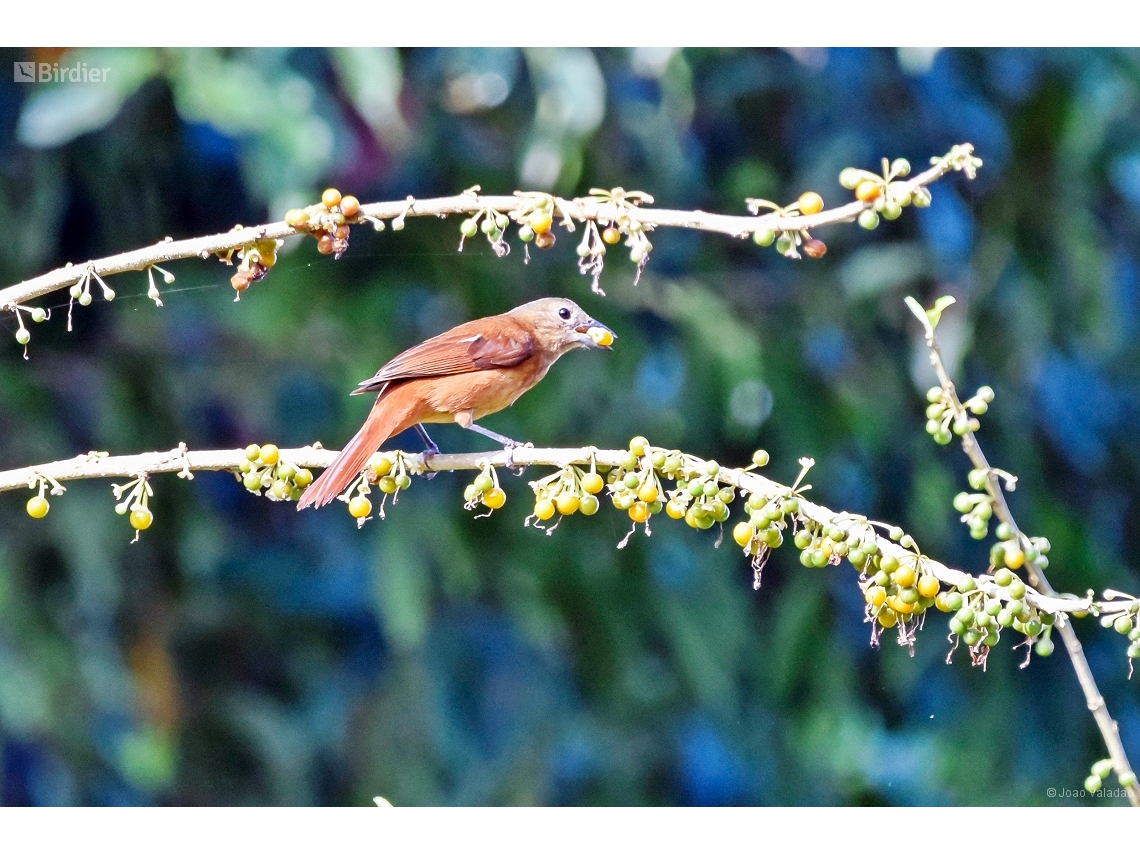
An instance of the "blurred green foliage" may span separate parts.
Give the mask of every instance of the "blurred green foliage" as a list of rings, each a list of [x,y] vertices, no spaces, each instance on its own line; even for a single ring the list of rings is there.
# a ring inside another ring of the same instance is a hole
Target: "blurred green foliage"
[[[332,184],[367,201],[526,189],[579,195],[596,186],[647,190],[664,206],[742,213],[745,195],[788,201],[813,188],[833,207],[850,197],[835,182],[839,169],[905,155],[916,165],[969,140],[986,163],[973,184],[955,175],[933,186],[934,204],[867,233],[853,225],[821,231],[831,250],[823,260],[798,262],[719,236],[660,229],[639,285],[622,253],[611,253],[597,298],[576,270],[572,238],[545,252],[497,259],[480,238],[457,253],[458,221],[411,220],[404,232],[355,230],[349,254],[334,263],[308,241],[290,240],[272,274],[233,304],[228,269],[214,262],[180,262],[157,310],[140,272],[111,280],[119,298],[76,310],[69,335],[59,294],[23,361],[11,316],[0,322],[0,468],[101,451],[344,442],[369,404],[345,394],[397,351],[456,323],[545,295],[570,295],[620,335],[613,353],[574,353],[489,428],[543,445],[622,445],[634,434],[735,465],[768,448],[773,478],[794,479],[801,455],[816,458],[812,495],[827,504],[904,525],[930,554],[968,569],[985,569],[987,547],[970,541],[949,504],[969,465],[957,450],[937,448],[921,430],[929,367],[903,295],[958,297],[938,330],[963,390],[988,382],[998,393],[980,434],[992,461],[1022,478],[1010,501],[1025,531],[1052,540],[1050,576],[1060,590],[1140,589],[1128,544],[1140,533],[1137,325],[1140,320],[1140,56],[1135,51],[259,49],[0,51],[5,62],[28,59],[111,68],[106,85],[0,83],[0,284],[153,241],[267,221]],[[486,520],[462,511],[463,473],[414,484],[387,517],[358,531],[342,507],[306,514],[247,495],[229,475],[201,473],[192,482],[156,477],[155,523],[135,545],[105,482],[73,483],[42,521],[27,518],[19,493],[0,497],[0,796],[4,804],[367,804],[375,794],[406,804],[1048,804],[1047,787],[1077,788],[1104,750],[1063,654],[1029,664],[1003,642],[982,673],[959,651],[949,666],[942,618],[933,614],[912,655],[890,642],[873,651],[852,569],[804,570],[789,547],[768,563],[759,593],[739,551],[663,518],[619,552],[627,520],[613,509],[564,521],[549,538],[521,524],[531,502],[524,481],[507,477],[508,505]],[[1140,760],[1140,708],[1120,637],[1089,622],[1079,632],[1133,761]],[[447,451],[486,447],[482,439],[445,426],[435,436]]]

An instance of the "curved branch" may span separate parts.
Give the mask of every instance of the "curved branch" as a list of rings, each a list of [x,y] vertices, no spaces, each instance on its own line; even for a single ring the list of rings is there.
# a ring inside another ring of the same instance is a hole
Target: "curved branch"
[[[235,226],[231,232],[177,241],[168,237],[155,245],[57,269],[0,290],[0,307],[9,309],[33,299],[79,283],[90,273],[105,276],[141,270],[180,259],[224,255],[260,241],[307,233],[281,221],[252,227]],[[840,207],[809,215],[770,213],[757,216],[716,214],[699,211],[683,211],[632,205],[621,206],[622,213],[643,226],[685,228],[725,234],[740,238],[761,230],[797,232],[853,220],[873,203],[854,201]],[[490,211],[509,213],[526,207],[528,194],[498,196],[467,192],[454,196],[420,200],[410,197],[405,200],[360,205],[360,215],[349,222],[402,220],[406,217],[441,217]],[[929,168],[906,181],[892,182],[902,190],[912,191],[936,181],[952,169],[972,173],[972,144],[958,145]],[[614,203],[596,196],[571,200],[554,198],[555,207],[567,217],[582,221],[609,220],[616,210]]]

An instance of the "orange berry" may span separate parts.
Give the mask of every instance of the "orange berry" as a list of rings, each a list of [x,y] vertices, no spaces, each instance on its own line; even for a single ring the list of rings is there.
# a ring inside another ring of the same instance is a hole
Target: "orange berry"
[[[881,195],[881,187],[878,182],[870,180],[864,180],[856,187],[855,194],[857,199],[862,202],[869,202],[874,200]]]
[[[340,208],[345,217],[352,218],[358,215],[360,211],[360,205],[359,201],[355,196],[347,195],[340,200]]]
[[[341,193],[336,188],[328,188],[322,193],[321,200],[324,206],[331,209],[340,203],[342,199]]]
[[[647,504],[641,501],[637,501],[629,508],[628,513],[631,519],[636,523],[643,523],[648,519],[649,515]]]

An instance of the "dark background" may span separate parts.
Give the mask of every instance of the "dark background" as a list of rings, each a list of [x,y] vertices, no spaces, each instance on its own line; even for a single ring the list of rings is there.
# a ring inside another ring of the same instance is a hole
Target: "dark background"
[[[118,299],[74,310],[74,332],[65,333],[66,291],[34,303],[55,308],[23,361],[10,312],[0,325],[0,467],[13,468],[84,453],[322,442],[337,448],[361,422],[369,403],[346,393],[397,351],[456,323],[550,294],[573,297],[621,337],[613,353],[573,353],[489,428],[542,445],[624,445],[632,435],[739,466],[761,445],[772,453],[771,476],[790,483],[802,455],[815,457],[813,498],[907,527],[926,552],[963,569],[984,570],[988,545],[971,542],[949,504],[969,466],[957,447],[937,448],[922,431],[929,367],[903,297],[957,296],[939,332],[963,391],[988,382],[998,393],[980,435],[992,462],[1021,476],[1010,502],[1025,531],[1052,539],[1050,578],[1060,590],[1140,589],[1130,547],[1137,537],[1140,278],[1140,53],[1084,50],[304,50],[0,51],[0,72],[19,59],[110,67],[108,84],[22,85],[0,79],[0,284],[147,243],[268,221],[332,184],[367,201],[534,188],[570,196],[617,185],[650,192],[662,206],[743,214],[746,195],[786,202],[813,188],[833,207],[850,199],[835,177],[848,164],[876,170],[880,157],[907,156],[916,167],[969,140],[986,163],[974,183],[954,174],[933,186],[934,204],[869,233],[852,224],[819,231],[831,250],[822,261],[795,261],[724,236],[661,229],[640,285],[622,252],[610,252],[600,299],[576,270],[573,235],[548,252],[497,259],[480,236],[457,254],[458,220],[410,220],[402,233],[355,228],[349,253],[337,262],[294,238],[270,275],[235,304],[226,266],[180,261],[157,310],[140,272],[112,278]],[[945,617],[933,613],[911,657],[888,636],[872,650],[852,567],[805,571],[790,545],[769,562],[759,593],[738,550],[662,517],[618,552],[628,519],[606,504],[596,518],[571,517],[549,538],[522,524],[532,502],[525,480],[506,476],[507,507],[485,520],[462,510],[463,473],[415,483],[387,517],[358,529],[341,506],[305,513],[246,494],[230,475],[201,473],[191,482],[157,475],[154,524],[135,545],[105,481],[73,482],[43,521],[28,518],[20,490],[0,498],[0,797],[4,804],[362,805],[381,794],[398,804],[1057,804],[1046,788],[1077,788],[1104,750],[1063,651],[1023,669],[1007,635],[982,672],[960,650],[948,666]],[[1121,637],[1088,620],[1078,630],[1133,760],[1140,760],[1140,706]],[[445,451],[488,447],[483,439],[446,426],[435,432]]]

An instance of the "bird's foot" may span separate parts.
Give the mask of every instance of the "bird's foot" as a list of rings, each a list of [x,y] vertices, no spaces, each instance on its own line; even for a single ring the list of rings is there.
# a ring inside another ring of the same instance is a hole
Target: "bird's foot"
[[[440,453],[438,447],[425,449],[422,456],[425,464],[425,468],[421,474],[425,480],[432,480],[438,473],[434,470],[427,468],[428,462],[434,457]]]
[[[533,448],[534,444],[529,442],[521,443],[512,441],[508,444],[504,444],[504,448],[506,452],[506,468],[510,469],[516,476],[521,476],[526,470],[526,465],[515,465],[513,457],[513,453],[515,449],[525,447]]]

